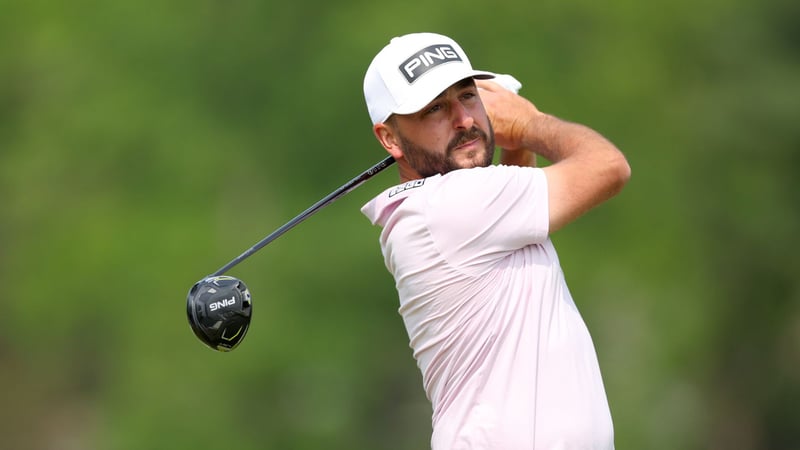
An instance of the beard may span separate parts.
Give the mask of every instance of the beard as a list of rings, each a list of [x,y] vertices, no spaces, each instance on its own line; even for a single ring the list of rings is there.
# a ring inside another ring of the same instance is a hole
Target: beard
[[[414,143],[398,132],[398,136],[404,153],[405,158],[409,165],[423,177],[427,177],[439,174],[445,174],[453,170],[476,167],[485,167],[492,164],[495,144],[493,129],[489,123],[489,134],[474,126],[469,130],[463,131],[456,135],[448,144],[445,153],[425,148]],[[466,156],[468,160],[466,163],[460,163],[454,156],[454,148],[478,138],[482,140],[485,147],[482,154],[478,151],[471,151]]]

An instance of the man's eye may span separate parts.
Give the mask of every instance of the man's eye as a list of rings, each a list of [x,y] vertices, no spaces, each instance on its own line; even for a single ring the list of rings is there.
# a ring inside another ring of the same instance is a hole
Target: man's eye
[[[429,114],[434,113],[440,110],[442,105],[436,104],[432,106],[425,111],[425,114]]]

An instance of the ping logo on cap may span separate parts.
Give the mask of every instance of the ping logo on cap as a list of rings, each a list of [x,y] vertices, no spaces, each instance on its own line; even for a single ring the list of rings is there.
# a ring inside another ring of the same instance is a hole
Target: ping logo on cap
[[[398,68],[410,85],[428,71],[440,65],[451,62],[463,60],[450,44],[446,44],[429,46],[416,53],[404,61]]]

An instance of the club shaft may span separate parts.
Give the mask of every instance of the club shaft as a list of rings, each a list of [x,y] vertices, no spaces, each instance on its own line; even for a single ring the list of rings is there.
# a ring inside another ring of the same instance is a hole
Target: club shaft
[[[360,174],[325,197],[277,229],[260,241],[209,276],[218,276],[223,274],[298,224],[322,208],[348,193],[381,171],[395,162],[394,158],[389,156]]]

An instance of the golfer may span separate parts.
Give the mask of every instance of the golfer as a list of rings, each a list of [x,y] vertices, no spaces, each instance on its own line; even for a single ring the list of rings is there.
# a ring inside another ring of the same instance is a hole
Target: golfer
[[[395,38],[375,56],[365,75],[364,92],[376,139],[397,161],[401,184],[388,189],[361,208],[364,215],[382,228],[380,243],[386,266],[395,279],[402,316],[433,412],[432,450],[469,449],[525,450],[614,449],[613,425],[593,342],[571,296],[549,235],[620,191],[631,174],[624,155],[604,137],[589,128],[541,112],[529,101],[491,81],[496,74],[474,70],[462,49],[454,40],[438,34],[418,33]],[[553,163],[543,168],[534,167],[537,153]],[[491,165],[496,144],[500,149],[499,165]]]

